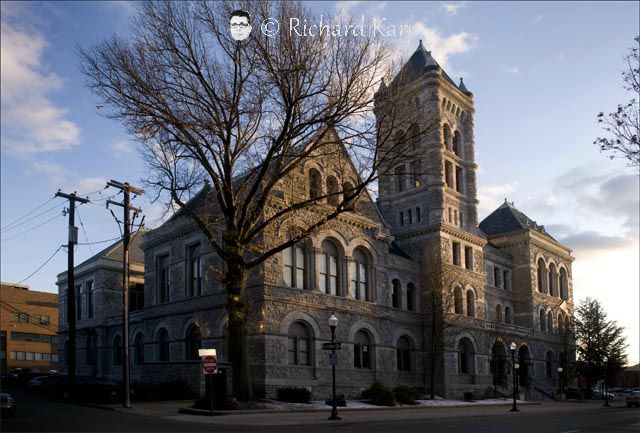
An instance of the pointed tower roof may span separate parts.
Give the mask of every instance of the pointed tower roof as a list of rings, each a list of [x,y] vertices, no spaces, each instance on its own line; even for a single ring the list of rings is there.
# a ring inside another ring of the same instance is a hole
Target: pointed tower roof
[[[463,92],[467,94],[471,94],[471,93],[466,87],[463,81],[463,79],[461,76],[460,80],[460,84],[459,82],[458,88]]]
[[[404,84],[410,83],[420,76],[425,68],[443,69],[440,66],[431,54],[431,51],[427,51],[427,50],[420,39],[417,49],[403,66],[398,74],[391,83],[390,88],[401,83]],[[442,70],[444,76],[452,85],[457,86],[444,70]]]
[[[503,234],[531,229],[547,237],[556,242],[557,240],[547,233],[543,225],[539,225],[515,207],[514,202],[508,202],[505,197],[505,202],[480,223],[479,227],[483,233],[489,237]]]

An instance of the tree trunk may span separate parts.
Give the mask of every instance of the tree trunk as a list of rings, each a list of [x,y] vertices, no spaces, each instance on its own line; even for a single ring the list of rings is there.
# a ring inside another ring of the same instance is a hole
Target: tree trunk
[[[244,299],[244,290],[246,271],[243,266],[241,257],[227,261],[227,268],[225,274],[224,282],[227,292],[228,336],[229,358],[232,364],[232,384],[234,397],[241,401],[251,401],[253,397],[249,364],[247,330],[248,311]]]

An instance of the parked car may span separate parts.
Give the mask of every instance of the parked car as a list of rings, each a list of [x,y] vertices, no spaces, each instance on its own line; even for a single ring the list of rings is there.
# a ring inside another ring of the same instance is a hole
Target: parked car
[[[42,385],[42,390],[51,396],[57,398],[69,398],[70,396],[79,399],[97,402],[110,401],[117,397],[119,391],[119,387],[111,382],[87,376],[76,376],[76,380],[75,395],[71,396],[71,389],[68,375],[54,375],[43,380]]]
[[[43,381],[49,377],[50,376],[47,375],[43,376],[38,376],[31,379],[26,385],[29,390],[33,390],[35,391],[42,390],[43,386]]]
[[[10,394],[6,393],[0,393],[0,412],[3,417],[11,417],[15,415],[16,411],[16,407],[15,402],[13,398]]]
[[[592,398],[597,399],[605,399],[607,396],[609,400],[613,400],[615,398],[615,394],[608,392],[601,391],[600,389],[592,389]]]
[[[630,407],[634,406],[638,408],[640,408],[640,391],[633,391],[626,397],[626,401],[627,407]]]

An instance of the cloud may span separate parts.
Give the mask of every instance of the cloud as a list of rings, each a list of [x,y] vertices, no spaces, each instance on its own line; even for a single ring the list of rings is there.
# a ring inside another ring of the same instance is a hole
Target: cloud
[[[115,157],[123,159],[130,156],[134,153],[135,147],[131,142],[122,140],[112,143],[110,147],[113,150]]]
[[[533,20],[534,22],[538,22],[542,20],[545,17],[542,15],[539,15],[535,16]]]
[[[363,2],[361,1],[340,1],[335,4],[335,8],[338,15],[342,17],[348,17],[351,15],[351,11],[357,6]]]
[[[560,242],[568,246],[579,254],[587,254],[605,250],[620,249],[626,248],[633,245],[633,241],[628,238],[620,236],[612,236],[588,230],[587,231],[583,231],[559,238]]]
[[[7,6],[3,2],[2,11],[1,42],[1,67],[0,88],[2,111],[2,151],[17,157],[23,157],[40,153],[67,150],[78,144],[80,137],[80,128],[67,118],[67,110],[56,105],[50,98],[51,93],[61,90],[63,86],[62,79],[54,73],[48,72],[42,58],[49,44],[36,29],[26,22],[27,13],[24,9]]]
[[[457,15],[462,8],[465,7],[464,3],[447,3],[440,6],[440,10],[444,10],[446,14],[450,16]]]
[[[504,66],[504,70],[509,74],[511,74],[516,75],[520,73],[519,68],[515,66]]]
[[[457,54],[464,53],[469,51],[477,45],[478,37],[472,34],[465,32],[461,32],[445,36],[436,28],[430,27],[421,22],[416,22],[413,26],[412,37],[416,38],[416,36],[422,39],[427,50],[431,51],[433,56],[442,67],[446,68],[450,56]]]
[[[505,199],[513,195],[516,190],[516,183],[514,182],[497,185],[480,187],[478,192],[479,208],[479,215],[481,220],[492,212],[503,203]]]

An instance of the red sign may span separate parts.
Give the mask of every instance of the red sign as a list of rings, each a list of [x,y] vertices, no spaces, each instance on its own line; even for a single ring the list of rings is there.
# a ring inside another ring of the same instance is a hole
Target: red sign
[[[217,356],[206,356],[203,360],[203,365],[204,373],[207,374],[213,374],[217,372],[218,368]]]

